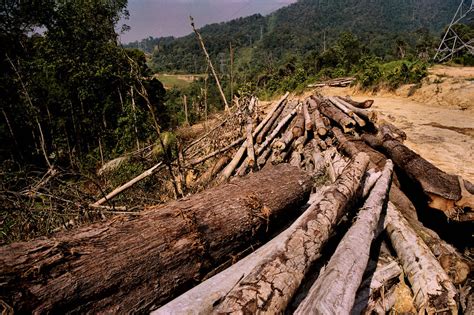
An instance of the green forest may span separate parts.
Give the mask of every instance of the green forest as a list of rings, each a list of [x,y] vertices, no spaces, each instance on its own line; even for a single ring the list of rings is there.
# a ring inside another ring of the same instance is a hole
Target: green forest
[[[169,161],[178,154],[179,141],[174,131],[186,121],[183,105],[184,97],[189,105],[188,121],[192,124],[203,119],[203,107],[207,109],[206,115],[223,109],[223,104],[198,42],[194,34],[183,37],[148,38],[124,45],[118,41],[119,32],[127,32],[128,27],[119,22],[128,16],[127,0],[61,1],[48,0],[24,1],[7,0],[0,3],[0,135],[1,183],[3,192],[18,191],[36,181],[40,182],[45,172],[59,169],[70,174],[63,178],[65,184],[88,178],[93,182],[101,182],[95,173],[105,162],[151,146],[156,149],[151,157],[130,164],[108,184],[117,184],[160,160]],[[427,73],[427,69],[444,30],[458,4],[458,0],[362,0],[301,0],[267,16],[255,15],[199,28],[216,69],[228,102],[234,96],[257,95],[264,99],[289,91],[303,91],[308,83],[336,77],[355,76],[361,88],[375,89],[381,85],[393,88],[405,83],[418,83]],[[1,196],[3,233],[14,226],[12,211],[23,207],[25,203],[12,201],[7,192]],[[184,86],[165,89],[155,74],[197,74],[197,79]],[[461,25],[458,30],[467,37],[472,37],[473,25]],[[472,65],[472,57],[459,54],[454,60]],[[231,46],[234,55],[232,68],[230,57]]]

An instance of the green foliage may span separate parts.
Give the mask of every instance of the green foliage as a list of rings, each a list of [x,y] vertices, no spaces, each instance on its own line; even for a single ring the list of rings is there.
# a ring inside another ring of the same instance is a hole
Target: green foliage
[[[125,0],[109,1],[58,1],[43,0],[30,2],[2,1],[1,9],[8,21],[1,24],[6,30],[0,34],[0,66],[2,70],[0,77],[0,98],[2,113],[0,128],[0,142],[15,144],[11,146],[3,146],[0,155],[1,160],[11,157],[27,163],[44,164],[43,148],[52,163],[64,166],[87,167],[94,168],[99,160],[99,145],[102,145],[103,154],[106,159],[133,148],[137,141],[142,142],[155,135],[149,107],[142,95],[142,78],[149,75],[144,53],[136,49],[123,49],[117,45],[117,35],[115,29],[120,18],[127,15]],[[163,106],[165,90],[158,80],[143,82],[148,92],[152,110],[159,114]],[[42,29],[42,34],[34,34],[34,29]]]

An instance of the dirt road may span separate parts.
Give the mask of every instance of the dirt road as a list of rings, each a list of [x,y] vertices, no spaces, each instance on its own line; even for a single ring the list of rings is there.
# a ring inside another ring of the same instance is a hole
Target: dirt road
[[[362,93],[351,88],[324,88],[322,92],[325,95],[348,95],[357,100],[368,98],[375,99],[373,109],[380,111],[382,117],[405,131],[408,137],[406,145],[441,169],[449,173],[460,175],[474,183],[474,67],[453,68],[444,66],[438,66],[430,71],[430,75],[423,83],[422,87],[413,91],[410,86],[405,86],[394,92],[381,92],[375,94]],[[411,97],[407,96],[411,88]]]

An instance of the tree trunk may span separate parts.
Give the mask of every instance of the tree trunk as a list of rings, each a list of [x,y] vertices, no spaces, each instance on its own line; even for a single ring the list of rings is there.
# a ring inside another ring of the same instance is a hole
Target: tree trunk
[[[338,97],[337,99],[345,106],[350,110],[364,119],[368,122],[375,123],[377,122],[378,116],[376,111],[368,110],[354,106],[348,102],[343,99],[345,98]]]
[[[411,181],[421,188],[422,191],[428,199],[427,201],[429,207],[443,211],[448,218],[458,221],[474,221],[474,200],[472,184],[459,177],[445,173],[414,152],[398,141],[390,139],[382,142],[382,147],[387,154],[394,162],[408,177]]]
[[[293,109],[288,115],[283,118],[273,130],[271,134],[267,136],[266,140],[262,143],[258,149],[257,149],[256,154],[258,157],[262,153],[271,142],[275,139],[277,135],[281,133],[282,129],[291,121],[296,114],[297,113],[296,109]]]
[[[300,108],[294,124],[292,128],[291,129],[294,138],[297,138],[303,136],[305,132],[305,116],[302,109]]]
[[[19,313],[79,313],[92,310],[96,312],[123,313],[146,312],[183,292],[202,279],[207,272],[259,239],[267,237],[266,231],[271,227],[273,231],[281,220],[299,205],[305,203],[312,187],[312,178],[299,169],[286,165],[280,165],[263,170],[259,173],[168,204],[150,208],[143,215],[133,220],[119,219],[56,235],[52,238],[12,244],[0,248],[0,296]]]
[[[415,304],[420,312],[424,313],[433,314],[443,311],[448,310],[453,314],[457,314],[457,310],[456,299],[457,293],[456,289],[445,272],[428,247],[418,236],[401,214],[392,203],[389,203],[387,211],[387,232],[394,248],[405,272],[415,293]]]
[[[296,310],[294,314],[349,314],[354,304],[357,291],[362,281],[363,274],[368,264],[371,245],[379,227],[379,223],[382,211],[388,196],[390,187],[393,168],[393,165],[390,160],[386,165],[381,176],[375,185],[357,216],[357,220],[348,231],[339,244],[335,252],[326,266],[310,289],[308,294]]]
[[[309,98],[308,99],[308,105],[315,109],[313,111],[314,125],[315,131],[318,135],[322,137],[326,136],[326,135],[328,131],[326,125],[323,120],[321,114],[317,108],[317,104],[313,99]]]
[[[318,99],[317,102],[319,111],[324,115],[329,118],[342,127],[345,134],[354,130],[356,123],[355,121],[340,110],[326,100]]]
[[[252,136],[253,122],[251,116],[249,116],[247,122],[246,130],[247,140],[246,142],[247,146],[247,154],[248,158],[247,160],[247,164],[250,169],[254,169],[256,162],[254,146],[253,135]]]
[[[278,119],[283,111],[285,107],[286,106],[278,106],[272,114],[271,118],[265,126],[260,132],[257,136],[256,140],[257,144],[261,144],[264,141],[265,137],[272,128],[274,124]]]
[[[217,175],[229,161],[230,160],[230,156],[226,154],[222,156],[222,157],[218,159],[216,163],[215,163],[203,173],[195,183],[193,186],[203,186],[207,184],[211,181],[213,177]]]
[[[305,122],[305,127],[307,131],[312,130],[314,125],[309,112],[309,108],[308,102],[304,102],[303,105],[303,111]]]
[[[361,184],[368,162],[368,156],[360,153],[344,171],[335,184],[324,190],[310,208],[289,228],[293,230],[286,239],[279,244],[278,249],[261,264],[257,266],[247,275],[241,279],[216,308],[216,313],[255,313],[259,312],[272,313],[283,313],[312,263],[319,257],[321,249],[325,244],[332,232],[335,225],[350,206],[360,197],[362,190]]]
[[[363,102],[358,102],[351,99],[347,97],[340,97],[340,98],[353,106],[358,108],[365,109],[369,108],[373,105],[374,101],[372,100],[367,100]]]
[[[346,107],[338,98],[334,97],[328,97],[329,101],[338,108],[350,117],[354,119],[360,127],[364,127],[366,124],[366,122],[354,113],[355,112],[351,110]]]

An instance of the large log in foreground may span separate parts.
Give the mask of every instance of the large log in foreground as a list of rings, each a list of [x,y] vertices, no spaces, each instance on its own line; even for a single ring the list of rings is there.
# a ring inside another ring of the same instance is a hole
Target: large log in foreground
[[[310,207],[292,226],[293,231],[280,245],[278,249],[257,266],[247,275],[241,279],[216,308],[215,312],[221,314],[235,313],[244,314],[262,313],[275,314],[283,313],[310,268],[311,264],[319,257],[321,249],[326,243],[334,229],[336,224],[347,210],[359,199],[362,193],[363,178],[368,164],[368,156],[362,152],[354,159],[338,178],[334,184],[322,191]]]
[[[118,313],[145,312],[158,306],[189,288],[204,277],[211,269],[246,248],[260,236],[264,235],[269,225],[274,227],[278,217],[282,218],[287,212],[306,202],[312,186],[312,178],[296,168],[284,164],[267,168],[256,174],[162,206],[153,207],[134,220],[113,220],[104,224],[97,224],[74,231],[59,234],[52,238],[12,244],[0,248],[0,298],[20,313],[48,313],[85,312],[89,311]]]

